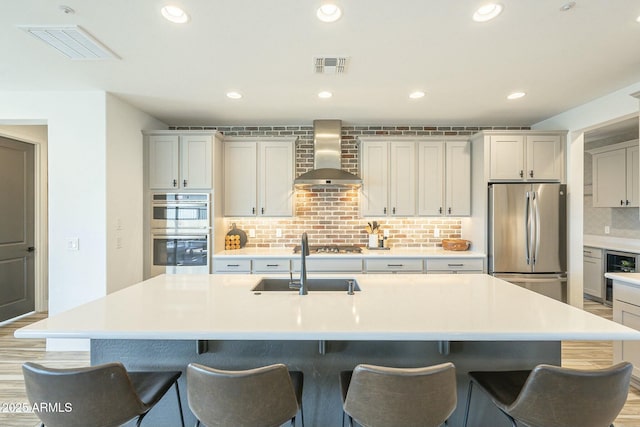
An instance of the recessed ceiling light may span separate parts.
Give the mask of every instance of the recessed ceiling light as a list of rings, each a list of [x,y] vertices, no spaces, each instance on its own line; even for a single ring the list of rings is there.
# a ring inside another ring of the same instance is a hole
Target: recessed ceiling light
[[[507,99],[512,100],[518,99],[523,97],[527,94],[524,92],[513,92],[507,96]]]
[[[318,97],[323,99],[327,99],[332,97],[332,93],[328,91],[322,91],[318,93]]]
[[[231,91],[226,94],[227,97],[231,99],[238,99],[242,98],[242,94],[239,94],[241,93],[235,91]]]
[[[570,1],[565,3],[560,7],[560,11],[564,12],[567,11],[568,11],[575,7],[576,3],[575,1]]]
[[[484,5],[477,9],[473,16],[473,20],[477,22],[485,22],[490,20],[498,16],[503,10],[503,6],[499,3],[489,3]]]
[[[639,15],[636,19],[637,22],[640,23],[640,17]]]
[[[417,99],[421,98],[425,96],[425,93],[421,91],[416,91],[409,94],[409,98],[413,99]]]
[[[342,13],[341,9],[337,5],[330,3],[326,3],[319,7],[317,11],[317,15],[318,19],[324,22],[335,22],[341,17]]]
[[[171,22],[176,23],[185,23],[189,21],[189,16],[184,10],[177,6],[172,5],[169,5],[162,7],[161,12],[164,18]]]

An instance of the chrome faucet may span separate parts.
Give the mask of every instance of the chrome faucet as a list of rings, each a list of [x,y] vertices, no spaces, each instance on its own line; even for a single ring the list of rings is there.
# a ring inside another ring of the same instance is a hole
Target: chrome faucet
[[[306,261],[306,257],[309,253],[308,237],[306,232],[302,234],[301,249],[301,257],[300,278],[297,283],[291,280],[289,286],[293,289],[299,289],[299,295],[308,295],[307,284],[307,276]]]

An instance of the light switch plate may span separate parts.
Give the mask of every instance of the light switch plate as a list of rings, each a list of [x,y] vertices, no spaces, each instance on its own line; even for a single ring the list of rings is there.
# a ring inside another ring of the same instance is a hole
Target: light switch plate
[[[79,238],[75,237],[70,237],[72,238],[66,238],[66,246],[67,250],[72,251],[79,251]]]
[[[256,230],[254,229],[250,229],[248,230],[249,232],[249,237],[255,238],[256,236]]]
[[[606,225],[605,227],[604,225],[604,233],[606,234],[610,234],[610,226]]]
[[[281,236],[282,238],[282,229],[278,229],[280,228],[276,229],[276,237],[280,238]]]

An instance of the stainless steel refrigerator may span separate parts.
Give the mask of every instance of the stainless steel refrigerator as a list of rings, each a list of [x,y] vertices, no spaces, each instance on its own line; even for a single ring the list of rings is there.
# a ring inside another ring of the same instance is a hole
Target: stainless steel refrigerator
[[[504,280],[564,302],[567,302],[566,249],[566,185],[554,183],[495,183],[489,185],[489,224],[488,255],[489,273]]]

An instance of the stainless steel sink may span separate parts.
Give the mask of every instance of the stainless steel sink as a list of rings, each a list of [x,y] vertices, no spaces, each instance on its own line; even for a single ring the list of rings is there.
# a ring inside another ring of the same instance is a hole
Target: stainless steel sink
[[[317,291],[342,291],[347,292],[349,288],[349,282],[353,282],[353,290],[357,292],[361,290],[356,280],[347,278],[312,278],[307,280],[306,284],[307,290],[312,292]],[[251,291],[258,292],[285,291],[298,292],[298,290],[289,287],[290,279],[286,278],[263,278]]]

